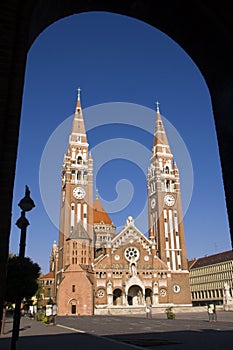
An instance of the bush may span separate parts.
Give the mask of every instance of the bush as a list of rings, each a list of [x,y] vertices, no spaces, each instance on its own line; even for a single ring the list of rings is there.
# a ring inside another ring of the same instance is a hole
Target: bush
[[[167,319],[175,319],[175,314],[172,309],[172,307],[167,307],[165,311],[167,315]]]
[[[43,321],[43,320],[45,316],[45,312],[41,310],[42,311],[38,311],[36,315],[36,320],[39,321]]]
[[[42,322],[46,324],[48,323],[48,319],[47,316],[45,316],[42,318]]]
[[[52,315],[50,316],[44,316],[42,320],[43,323],[48,324],[53,324],[55,319],[54,320],[54,316]]]

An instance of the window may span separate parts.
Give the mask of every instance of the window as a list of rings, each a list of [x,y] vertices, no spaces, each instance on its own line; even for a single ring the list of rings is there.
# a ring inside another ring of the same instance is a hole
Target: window
[[[71,305],[71,312],[72,314],[76,314],[76,305]]]
[[[75,292],[75,285],[72,285],[72,292]]]
[[[50,298],[51,296],[51,288],[47,288],[47,293],[46,294],[47,298]]]
[[[125,257],[128,261],[135,261],[139,259],[139,250],[135,247],[128,247],[125,251],[124,253]]]
[[[103,289],[99,289],[97,292],[97,297],[99,298],[103,298],[105,294],[105,291]]]
[[[169,174],[169,167],[167,165],[165,168],[165,173],[168,174]]]

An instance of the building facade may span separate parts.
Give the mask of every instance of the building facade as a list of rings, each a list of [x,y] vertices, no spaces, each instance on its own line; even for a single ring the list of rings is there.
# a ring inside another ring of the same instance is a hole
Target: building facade
[[[188,264],[187,263],[180,191],[179,170],[174,162],[157,102],[156,122],[151,156],[147,179],[148,195],[148,237],[142,234],[134,224],[134,220],[130,215],[126,220],[123,230],[118,233],[114,232],[116,228],[97,197],[93,202],[93,161],[89,151],[80,99],[80,89],[79,91],[67,152],[62,167],[60,226],[56,272],[56,281],[57,291],[56,298],[58,315],[88,315],[100,313],[104,310],[114,308],[125,309],[144,308],[145,304],[150,304],[154,306],[179,305],[191,305]]]
[[[233,293],[233,251],[232,250],[196,259],[190,260],[189,263],[190,279],[190,283],[192,303],[194,306],[205,305],[213,302],[219,305],[224,304],[224,305],[233,304],[233,299],[232,301]]]
[[[37,306],[40,307],[44,307],[48,304],[52,304],[56,303],[56,275],[57,271],[56,270],[58,258],[58,247],[56,243],[56,241],[54,241],[51,252],[50,257],[50,269],[48,273],[46,274],[41,274],[38,281],[39,285],[37,296]]]

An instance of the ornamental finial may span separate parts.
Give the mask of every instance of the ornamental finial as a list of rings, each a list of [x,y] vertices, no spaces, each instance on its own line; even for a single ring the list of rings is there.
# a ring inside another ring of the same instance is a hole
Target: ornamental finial
[[[77,89],[78,93],[78,101],[80,101],[80,94],[81,90],[80,87]]]
[[[159,101],[156,101],[156,112],[159,113],[160,113],[159,106],[160,102],[159,104]]]

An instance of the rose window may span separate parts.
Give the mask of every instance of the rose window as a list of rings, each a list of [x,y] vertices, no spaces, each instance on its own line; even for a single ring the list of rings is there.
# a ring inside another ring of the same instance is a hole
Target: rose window
[[[125,257],[128,261],[137,261],[139,258],[139,250],[135,247],[128,247],[125,251],[124,253]]]
[[[167,293],[166,289],[161,289],[160,291],[160,295],[161,297],[165,297]]]
[[[100,289],[97,291],[97,295],[99,298],[104,297],[104,290],[103,289]]]

